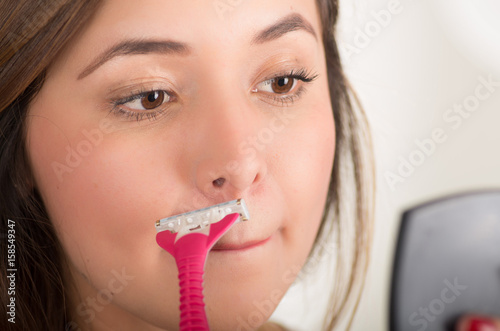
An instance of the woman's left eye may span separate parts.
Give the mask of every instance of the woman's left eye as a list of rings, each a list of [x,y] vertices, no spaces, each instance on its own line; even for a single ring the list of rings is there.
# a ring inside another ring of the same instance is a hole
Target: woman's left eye
[[[166,103],[171,101],[171,97],[166,91],[156,90],[139,94],[130,98],[129,99],[119,103],[120,105],[125,106],[130,109],[136,111],[148,111],[153,110],[157,108]]]
[[[283,105],[290,103],[299,98],[301,93],[305,91],[304,83],[309,83],[316,79],[317,75],[310,72],[305,69],[300,69],[296,71],[292,70],[291,72],[278,75],[270,79],[263,81],[257,85],[253,92],[265,92],[269,98],[272,98]]]

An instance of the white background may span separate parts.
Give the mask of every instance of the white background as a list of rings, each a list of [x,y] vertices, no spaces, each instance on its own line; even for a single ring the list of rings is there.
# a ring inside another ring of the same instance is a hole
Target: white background
[[[366,287],[352,329],[356,331],[377,330],[388,330],[388,315],[390,280],[395,241],[402,211],[426,201],[456,193],[500,187],[500,87],[463,120],[460,127],[454,129],[453,124],[445,121],[444,114],[456,104],[462,104],[467,97],[474,96],[480,77],[500,82],[500,2],[495,0],[341,0],[341,17],[337,38],[341,49],[346,73],[360,98],[371,123],[375,148],[377,173],[377,206],[373,249]],[[321,318],[328,294],[327,277],[319,271],[308,284],[298,284],[293,286],[274,315],[276,319],[283,322],[293,330],[320,330]],[[402,159],[408,160],[411,154],[419,150],[415,142],[430,138],[434,129],[442,129],[448,139],[437,146],[411,174],[391,187],[385,177],[389,171],[396,175]],[[373,29],[368,43],[362,44],[354,37],[376,21],[372,13],[388,10],[393,1],[400,6],[397,14],[392,14],[389,22],[378,31]],[[357,47],[357,53],[352,53],[352,47]]]

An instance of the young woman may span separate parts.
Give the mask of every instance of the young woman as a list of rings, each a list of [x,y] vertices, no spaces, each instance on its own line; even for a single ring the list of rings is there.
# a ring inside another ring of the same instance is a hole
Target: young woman
[[[325,329],[333,329],[349,302],[355,303],[366,267],[371,211],[370,159],[369,139],[363,115],[351,105],[334,38],[338,2],[333,0],[191,1],[160,0],[132,1],[25,0],[1,2],[0,101],[0,177],[1,250],[10,254],[1,258],[2,305],[15,323],[2,317],[1,329],[42,330],[177,330],[179,297],[175,261],[155,243],[154,220],[242,197],[250,208],[251,221],[235,225],[216,245],[207,260],[205,279],[206,310],[212,330],[243,330],[267,326],[266,321],[313,251],[322,249],[325,238],[333,238],[338,246],[333,256],[338,274]],[[14,315],[9,305],[14,297]],[[14,268],[14,282],[8,277]],[[13,283],[15,295],[8,290]]]

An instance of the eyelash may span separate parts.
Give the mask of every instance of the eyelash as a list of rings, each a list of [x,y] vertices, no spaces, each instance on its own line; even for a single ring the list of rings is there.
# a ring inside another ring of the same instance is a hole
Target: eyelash
[[[127,95],[111,102],[112,106],[111,113],[119,116],[127,120],[131,120],[133,119],[138,122],[147,119],[153,121],[157,119],[157,117],[167,110],[167,107],[163,104],[151,111],[139,111],[129,110],[122,107],[125,104],[131,102],[135,100],[139,100],[145,97],[149,94],[153,92],[160,92],[166,94],[170,99],[168,103],[175,99],[175,95],[173,92],[159,89],[147,89],[141,86],[140,90],[132,91]]]
[[[134,91],[123,97],[111,101],[111,113],[127,120],[141,121],[147,119],[151,121],[154,121],[168,109],[168,104],[175,100],[175,93],[169,91],[158,89],[147,89],[142,87],[138,90]],[[285,78],[297,80],[303,83],[298,87],[296,91],[290,94],[282,94],[263,92],[266,97],[276,104],[283,107],[292,104],[303,95],[306,89],[304,85],[313,81],[319,76],[303,68],[296,71],[292,70],[288,72],[280,73],[264,80],[259,84]],[[151,111],[140,111],[130,110],[123,107],[124,104],[131,102],[135,100],[139,100],[147,96],[153,92],[161,92],[171,99]],[[251,92],[259,92],[254,90]]]
[[[306,84],[312,82],[319,76],[311,72],[304,68],[302,68],[297,71],[291,70],[290,72],[282,73],[275,75],[271,78],[264,80],[263,82],[281,79],[283,78],[296,79]],[[282,95],[274,93],[267,97],[274,101],[272,102],[281,103],[281,106],[288,106],[293,103],[302,96],[306,89],[304,85],[300,85],[295,93]]]

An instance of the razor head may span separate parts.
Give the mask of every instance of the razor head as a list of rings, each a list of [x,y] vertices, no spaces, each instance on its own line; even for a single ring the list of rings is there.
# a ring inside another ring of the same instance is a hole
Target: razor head
[[[211,224],[219,222],[222,219],[229,214],[238,213],[240,216],[236,222],[245,221],[249,220],[250,216],[246,205],[243,199],[238,199],[227,202],[185,213],[172,216],[158,220],[155,225],[157,232],[168,231],[172,233],[184,233],[194,231],[202,230],[209,227]]]

